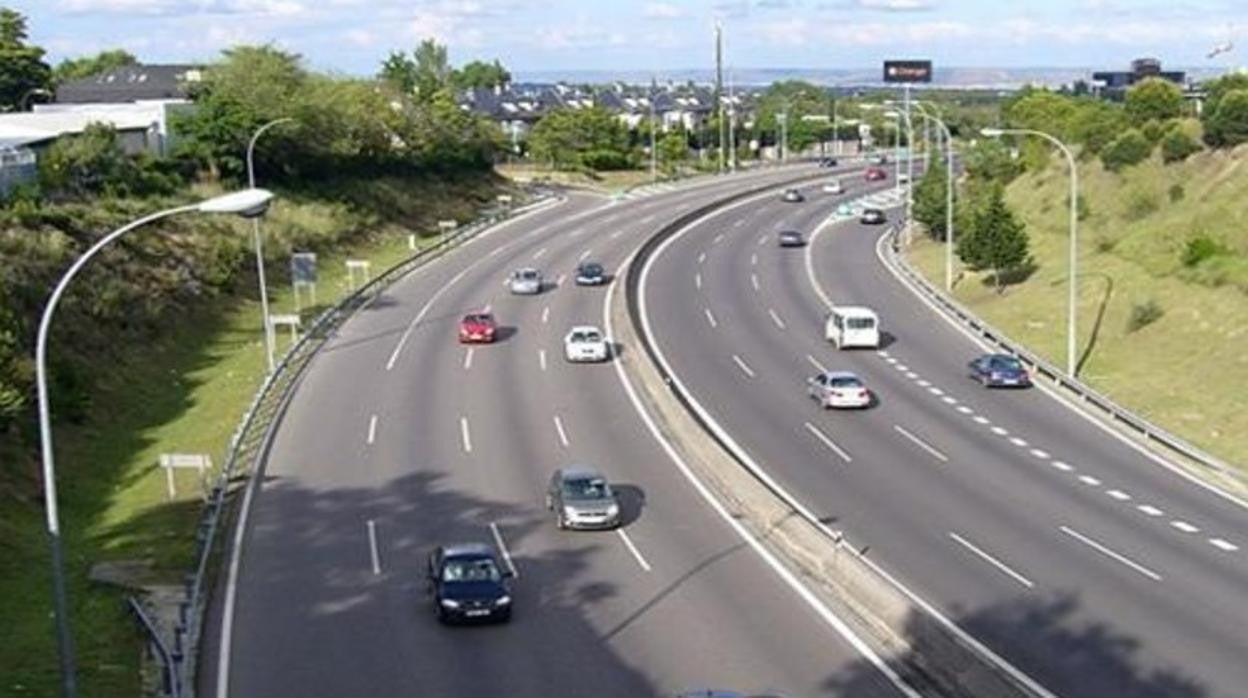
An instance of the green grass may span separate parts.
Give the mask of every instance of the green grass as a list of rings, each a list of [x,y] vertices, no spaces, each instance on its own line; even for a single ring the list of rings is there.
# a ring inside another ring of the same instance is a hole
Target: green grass
[[[1080,224],[1079,348],[1088,355],[1080,375],[1092,386],[1167,429],[1241,467],[1248,463],[1248,411],[1243,408],[1248,378],[1248,268],[1248,156],[1248,149],[1231,152],[1203,152],[1180,164],[1163,166],[1157,158],[1114,175],[1093,162],[1081,165],[1081,194],[1090,203],[1090,216]],[[1048,170],[1022,177],[1010,186],[1007,199],[1028,227],[1038,271],[1000,296],[984,283],[983,275],[969,273],[954,289],[958,298],[992,323],[1058,365],[1064,365],[1068,234],[1065,165],[1054,162]],[[1190,269],[1181,262],[1187,240],[1200,233],[1222,242],[1231,252]],[[925,239],[911,248],[910,257],[930,280],[943,280],[943,247]],[[1161,317],[1131,332],[1131,309],[1151,301],[1161,308]],[[1176,185],[1184,190],[1180,197],[1170,194]]]
[[[262,378],[264,362],[258,303],[244,298],[224,298],[191,312],[153,344],[131,348],[121,363],[99,367],[101,380],[93,394],[93,406],[84,425],[59,425],[56,429],[58,479],[81,696],[139,696],[141,641],[132,619],[122,609],[123,590],[90,583],[86,577],[93,562],[114,559],[141,559],[153,562],[152,583],[178,583],[191,566],[193,528],[200,512],[198,480],[189,472],[178,477],[178,498],[170,502],[156,458],[163,452],[208,453],[218,468],[224,461],[226,444]],[[54,695],[58,679],[48,580],[47,547],[37,493],[14,490],[2,493],[8,500],[21,499],[26,506],[7,505],[0,519],[0,607],[5,639],[0,645],[0,695]],[[318,300],[324,306],[347,293],[345,258],[369,259],[375,275],[410,254],[406,236],[391,231],[342,254],[320,256]],[[273,313],[294,312],[290,288],[273,287]],[[284,349],[288,339],[279,332],[279,349]],[[303,318],[310,320],[315,312],[307,309]]]
[[[648,168],[590,173],[571,171],[560,171],[525,163],[501,165],[497,168],[500,173],[512,180],[524,182],[539,180],[569,186],[588,189],[609,194],[621,192],[633,187],[650,184],[652,180],[651,174]],[[692,176],[698,174],[693,168],[692,162],[689,169],[681,172],[679,176]],[[659,180],[671,179],[671,174],[659,171]]]

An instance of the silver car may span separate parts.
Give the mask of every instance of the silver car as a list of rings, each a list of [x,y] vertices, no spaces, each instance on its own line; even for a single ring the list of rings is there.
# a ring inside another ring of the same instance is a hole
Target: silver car
[[[533,268],[523,268],[513,272],[508,281],[509,290],[512,294],[525,295],[535,295],[541,293],[543,286],[543,278],[541,272]]]
[[[620,526],[620,508],[615,494],[604,475],[590,467],[574,465],[557,470],[551,477],[546,496],[546,508],[554,513],[557,527],[561,529],[608,529]]]

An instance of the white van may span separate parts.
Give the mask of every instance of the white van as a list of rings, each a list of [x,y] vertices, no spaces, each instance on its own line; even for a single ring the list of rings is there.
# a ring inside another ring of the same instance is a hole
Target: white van
[[[874,349],[879,347],[880,341],[879,321],[877,316],[870,308],[850,306],[834,307],[826,322],[826,339],[834,344],[839,349],[854,347],[870,348]]]

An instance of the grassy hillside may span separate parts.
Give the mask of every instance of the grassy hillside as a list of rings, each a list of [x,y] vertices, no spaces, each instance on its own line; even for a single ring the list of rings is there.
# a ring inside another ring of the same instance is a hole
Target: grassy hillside
[[[169,501],[156,457],[163,452],[203,452],[222,464],[226,443],[259,383],[264,369],[260,317],[250,270],[248,223],[189,219],[181,226],[135,233],[127,249],[102,259],[78,282],[89,287],[56,318],[64,330],[52,352],[61,355],[100,350],[78,408],[68,407],[55,429],[63,526],[82,696],[139,696],[141,643],[133,621],[122,610],[123,591],[87,581],[92,564],[106,560],[139,560],[151,565],[148,583],[177,583],[189,568],[200,493],[194,475],[179,477],[178,498]],[[291,249],[314,249],[320,252],[318,302],[327,305],[347,292],[344,258],[370,259],[375,274],[408,254],[407,234],[432,232],[441,218],[468,219],[504,186],[495,178],[477,175],[451,179],[394,179],[319,185],[315,192],[287,192],[264,223],[274,313],[295,311],[283,267]],[[33,438],[23,447],[5,438],[0,466],[0,627],[6,628],[0,650],[0,695],[54,695],[57,679],[46,544]],[[36,286],[55,266],[42,251],[58,249],[73,234],[60,228],[62,211],[49,208],[24,226],[13,216],[0,231],[3,278],[11,295],[38,307],[47,289]],[[123,202],[71,208],[90,222],[75,226],[87,230],[156,202]],[[187,278],[179,275],[180,260],[193,260],[218,267]],[[109,303],[119,293],[123,301],[118,316]]]
[[[1087,205],[1079,228],[1080,282],[1079,303],[1080,349],[1087,354],[1080,375],[1092,385],[1172,431],[1240,466],[1248,466],[1248,411],[1243,408],[1248,387],[1248,149],[1200,152],[1182,163],[1163,165],[1158,156],[1116,174],[1104,170],[1098,161],[1080,163],[1081,195]],[[1023,176],[1010,185],[1006,198],[1027,227],[1038,268],[1027,280],[998,296],[977,274],[969,274],[956,285],[956,296],[998,327],[1060,365],[1064,365],[1068,234],[1067,165],[1054,159],[1046,169]],[[942,279],[940,246],[925,240],[914,247],[912,257],[931,279]]]

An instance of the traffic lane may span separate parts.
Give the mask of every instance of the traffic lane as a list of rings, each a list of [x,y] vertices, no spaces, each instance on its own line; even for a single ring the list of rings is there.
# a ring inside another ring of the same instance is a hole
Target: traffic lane
[[[1026,454],[1034,457],[1038,451],[1071,467],[1063,471],[1068,481],[1097,482],[1097,491],[1086,494],[1135,524],[1150,528],[1159,545],[1178,546],[1200,558],[1199,564],[1215,566],[1237,584],[1248,585],[1248,569],[1243,552],[1248,535],[1248,518],[1240,507],[1174,475],[1091,424],[1039,390],[984,390],[966,377],[965,359],[974,354],[971,343],[943,322],[933,322],[928,309],[919,306],[896,282],[882,276],[888,273],[874,264],[875,274],[864,273],[864,265],[838,265],[836,261],[862,253],[868,239],[852,234],[834,238],[849,244],[850,251],[836,249],[834,241],[820,241],[819,248],[837,269],[821,279],[835,295],[879,299],[883,326],[911,341],[898,341],[888,349],[890,355],[925,379],[961,396],[965,405],[992,422],[991,426],[1010,432],[1007,438],[1027,441]],[[925,350],[914,351],[915,341]]]
[[[726,323],[724,332],[730,332],[733,327],[738,327],[742,324],[748,325],[758,330],[756,333],[748,332],[717,343],[737,347],[751,347],[749,356],[769,357],[777,355],[777,347],[762,347],[756,342],[751,346],[751,340],[758,337],[765,337],[769,334],[763,329],[764,321],[760,318],[753,321],[736,324]],[[1015,527],[1014,544],[1005,543],[1000,547],[1004,550],[1020,550],[1035,546],[1035,537],[1033,533],[1035,529],[1029,524],[1020,530]],[[947,504],[935,508],[939,511],[944,510],[957,511],[966,507],[965,502],[969,499],[965,494],[948,498]],[[752,419],[742,420],[744,424],[758,424],[757,419],[764,415],[792,412],[792,407],[788,410],[778,406],[772,407],[759,407],[758,414]],[[1009,497],[999,497],[990,492],[978,497],[980,504],[973,509],[979,510],[998,501],[1012,501]],[[953,594],[945,593],[942,598],[960,599],[963,584],[954,577],[952,590]],[[759,431],[765,434],[784,433],[783,425],[770,424],[765,426],[759,425]],[[975,522],[967,523],[952,523],[947,526],[951,530],[974,530],[982,527],[976,526]],[[717,405],[728,405],[733,403],[730,395],[714,396],[707,403]],[[723,300],[725,305],[740,308],[752,305],[748,299],[737,298],[733,300]],[[742,270],[736,269],[728,273],[715,274],[714,278],[742,279]],[[1010,519],[1009,510],[996,505],[997,515],[988,517],[990,521],[1000,518]],[[734,372],[734,368],[725,362],[721,362],[719,376],[727,377]],[[724,259],[736,261],[739,265],[743,254],[724,254]],[[962,599],[960,603],[965,604],[984,597],[978,593],[972,595],[970,599]],[[763,391],[751,391],[751,404],[758,403],[758,397]],[[1016,492],[1011,506],[1022,506],[1026,502],[1019,499]],[[889,475],[885,480],[894,480],[906,476],[905,472]],[[1010,453],[998,453],[983,459],[990,460],[999,457],[1009,457]],[[887,435],[880,433],[888,428],[885,424],[875,431],[883,438]],[[759,439],[742,439],[747,445],[757,444]],[[856,452],[851,435],[848,449],[852,452]],[[915,421],[924,420],[925,416],[920,409]],[[766,367],[757,369],[760,375],[769,373]],[[687,372],[678,368],[677,373],[688,379]],[[733,427],[729,429],[735,434],[742,433],[740,428]],[[698,361],[705,363],[708,358],[704,352]],[[886,457],[881,460],[887,464],[895,460],[890,457]],[[925,485],[923,491],[931,500],[931,493]],[[740,283],[730,286],[734,289],[742,289]],[[785,462],[795,460],[801,461],[805,458],[788,458]],[[710,381],[713,385],[731,381]],[[775,449],[768,449],[765,453],[775,453]],[[696,385],[699,381],[691,380],[690,384]],[[794,385],[794,394],[800,388]],[[802,491],[811,491],[803,486]],[[874,548],[879,549],[878,540]],[[1053,528],[1051,520],[1048,528]],[[713,295],[723,296],[712,291]],[[662,322],[655,325],[661,328]],[[855,487],[854,492],[862,491]],[[856,469],[851,465],[851,472]],[[856,428],[853,433],[859,433]],[[988,530],[994,529],[989,525]]]
[[[602,576],[617,586],[615,595],[597,592],[591,609],[605,637],[622,646],[667,691],[674,692],[698,685],[727,685],[754,690],[777,690],[793,695],[817,695],[820,683],[850,663],[851,652],[837,640],[838,652],[829,652],[822,641],[803,654],[777,650],[785,645],[760,642],[760,634],[778,637],[822,637],[830,631],[800,612],[802,602],[777,584],[723,526],[705,518],[712,515],[688,499],[696,496],[665,464],[666,457],[641,430],[626,404],[619,400],[613,372],[608,365],[570,365],[563,361],[558,345],[563,330],[552,322],[544,337],[530,333],[508,351],[509,363],[501,372],[518,385],[498,398],[496,414],[514,426],[506,431],[491,429],[490,433],[535,433],[548,452],[537,458],[518,459],[517,464],[547,463],[530,470],[528,482],[509,486],[509,491],[540,491],[553,468],[571,463],[594,463],[622,486],[625,497],[645,500],[626,505],[627,530],[640,554],[632,561],[618,540],[605,543],[625,565]],[[554,293],[552,317],[572,317],[565,324],[585,321],[600,312],[604,289],[568,287]],[[708,616],[717,618],[715,643],[691,643],[674,629],[699,626]],[[538,323],[537,306],[517,297],[515,304],[529,309],[515,312],[523,325]],[[543,348],[553,356],[547,371],[541,371],[532,357]],[[610,539],[612,535],[565,533],[560,537]],[[629,477],[642,463],[658,466],[640,477]],[[562,429],[552,430],[546,409],[561,419]],[[720,658],[732,656],[730,664],[709,670]],[[767,604],[756,599],[760,589],[769,590]],[[605,251],[607,260],[625,251]]]

